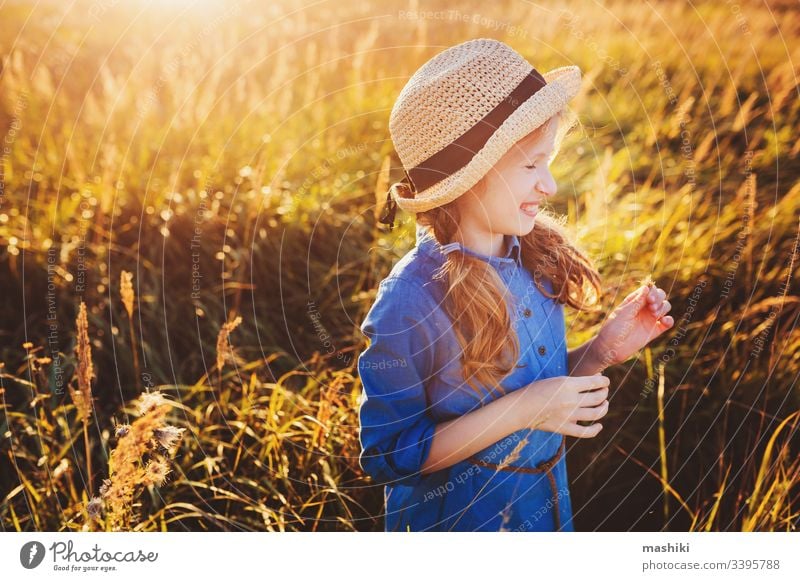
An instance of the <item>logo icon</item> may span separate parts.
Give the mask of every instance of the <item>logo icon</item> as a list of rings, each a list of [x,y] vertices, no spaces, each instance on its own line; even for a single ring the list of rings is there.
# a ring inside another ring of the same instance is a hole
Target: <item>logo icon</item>
[[[44,558],[45,554],[45,548],[43,544],[37,541],[30,541],[23,545],[20,551],[20,561],[23,567],[27,569],[33,569],[40,565]]]

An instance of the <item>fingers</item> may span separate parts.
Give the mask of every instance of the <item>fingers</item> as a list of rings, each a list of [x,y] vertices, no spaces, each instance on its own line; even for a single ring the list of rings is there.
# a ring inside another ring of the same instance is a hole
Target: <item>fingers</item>
[[[666,314],[671,308],[671,303],[666,300],[659,302],[650,302],[649,306],[651,313],[658,318]]]
[[[666,293],[664,290],[654,286],[650,291],[647,297],[649,307],[653,315],[658,319],[662,318],[671,308],[671,303],[666,298]]]
[[[607,399],[609,391],[608,386],[595,391],[581,394],[578,398],[578,407],[586,407],[597,406]]]
[[[565,429],[561,432],[566,435],[578,438],[592,438],[598,435],[602,428],[602,424],[596,423],[589,426],[571,425],[565,426]]]
[[[621,302],[619,306],[623,306],[628,304],[633,301],[639,299],[646,294],[647,290],[645,289],[649,289],[648,285],[643,285],[625,297],[625,299]]]
[[[596,407],[582,407],[577,409],[572,415],[571,419],[575,421],[595,421],[600,419],[608,413],[609,408],[609,404],[608,400],[604,400],[601,404]]]
[[[577,391],[580,392],[588,391],[604,387],[608,387],[610,384],[609,378],[599,373],[591,376],[580,376],[576,377],[568,376],[572,380],[571,385],[577,387]]]
[[[626,297],[620,305],[623,306],[635,301],[643,306],[648,306],[653,314],[657,319],[664,316],[671,308],[671,304],[666,300],[666,292],[662,289],[656,286],[642,285]],[[644,299],[644,303],[642,305],[642,299]]]
[[[662,289],[656,286],[651,287],[647,300],[650,302],[657,304],[663,301],[666,297],[666,292]]]

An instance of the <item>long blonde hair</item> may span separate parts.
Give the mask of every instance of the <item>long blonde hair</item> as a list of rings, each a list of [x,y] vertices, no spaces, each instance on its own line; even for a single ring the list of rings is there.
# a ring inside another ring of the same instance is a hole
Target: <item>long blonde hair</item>
[[[499,382],[513,371],[520,356],[519,342],[506,301],[508,289],[493,266],[485,261],[463,252],[447,253],[445,262],[435,276],[445,281],[446,291],[443,307],[453,323],[453,329],[463,351],[462,359],[464,380],[481,397],[480,384],[506,392]],[[544,295],[582,311],[590,310],[599,300],[601,293],[601,278],[593,263],[584,252],[573,244],[559,219],[542,207],[536,219],[536,226],[527,236],[520,237],[522,265],[532,274],[535,284]],[[443,245],[454,241],[460,216],[457,199],[447,204],[415,215],[417,223],[430,228],[438,243]],[[552,295],[543,285],[542,276],[550,281],[553,289]],[[543,133],[550,121],[531,134]],[[482,188],[485,180],[481,180],[473,189]]]

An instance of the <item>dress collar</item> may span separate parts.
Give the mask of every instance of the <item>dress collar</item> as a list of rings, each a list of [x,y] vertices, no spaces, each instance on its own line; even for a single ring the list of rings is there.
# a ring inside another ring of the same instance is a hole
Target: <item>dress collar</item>
[[[416,237],[417,245],[421,251],[434,258],[441,261],[445,255],[456,250],[459,250],[477,258],[481,259],[492,264],[515,264],[520,267],[522,266],[520,251],[521,250],[519,238],[515,235],[505,235],[509,240],[509,249],[505,256],[490,256],[478,253],[464,246],[459,242],[452,242],[444,245],[440,245],[433,235],[433,234],[427,226],[416,225]]]

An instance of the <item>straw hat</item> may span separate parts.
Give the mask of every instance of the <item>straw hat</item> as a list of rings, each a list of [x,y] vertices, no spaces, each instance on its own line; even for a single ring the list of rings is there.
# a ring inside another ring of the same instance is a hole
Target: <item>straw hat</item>
[[[552,116],[563,109],[567,113],[566,122],[559,123],[553,156],[557,153],[563,137],[577,120],[566,105],[580,90],[581,72],[578,66],[564,66],[541,74],[517,52],[505,43],[490,38],[479,38],[451,47],[436,55],[415,72],[400,93],[391,112],[389,124],[392,141],[406,173],[402,181],[392,185],[388,192],[381,222],[393,228],[396,207],[414,213],[425,211],[452,201],[475,185],[515,143],[542,125]]]

